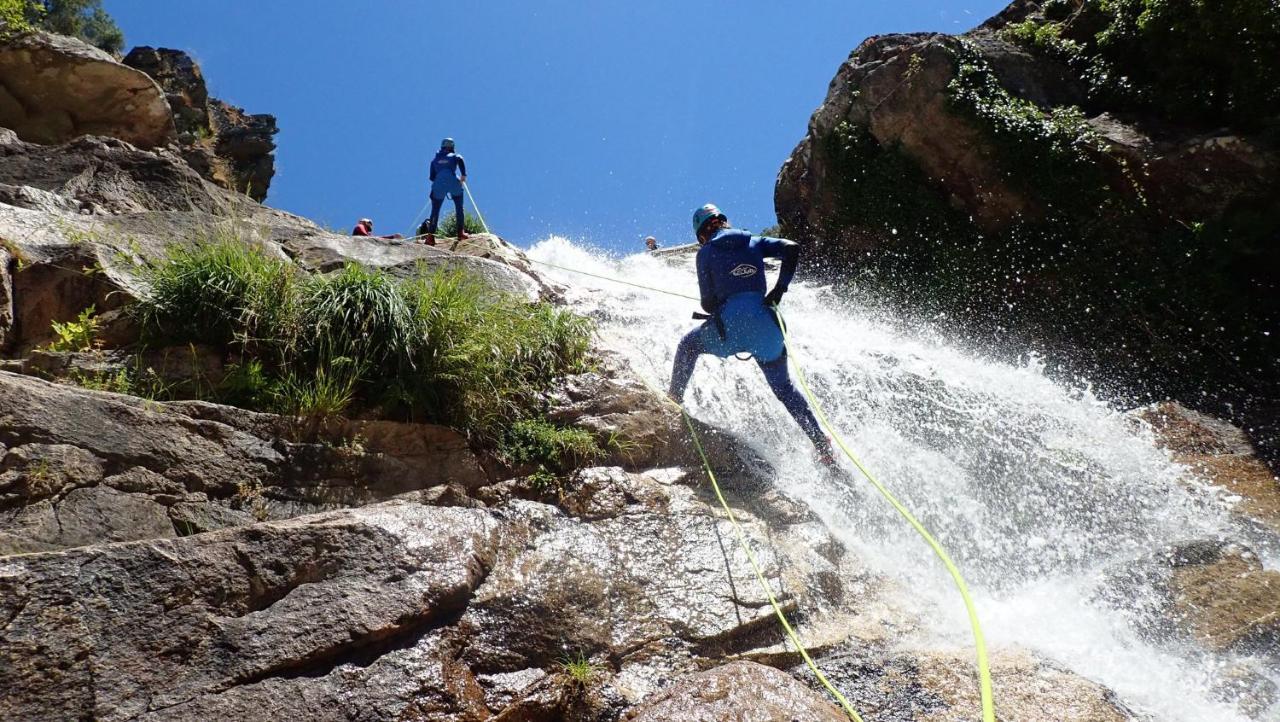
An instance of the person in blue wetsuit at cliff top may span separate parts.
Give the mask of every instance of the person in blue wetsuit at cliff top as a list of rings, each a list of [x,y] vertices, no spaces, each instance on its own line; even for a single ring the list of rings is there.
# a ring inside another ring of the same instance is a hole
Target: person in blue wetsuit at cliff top
[[[817,448],[821,462],[829,466],[834,464],[830,441],[823,433],[807,402],[790,379],[783,336],[773,309],[787,290],[797,267],[800,247],[792,241],[753,235],[746,231],[730,228],[726,217],[715,205],[707,204],[695,211],[693,225],[700,247],[696,261],[702,308],[712,317],[682,338],[677,348],[669,392],[674,401],[681,402],[699,355],[711,354],[724,358],[745,352],[753,356],[774,393]],[[765,257],[782,259],[781,271],[773,289],[766,294]]]
[[[431,203],[431,215],[426,225],[424,243],[434,246],[440,211],[447,194],[454,202],[457,225],[457,232],[459,240],[467,238],[464,227],[463,193],[467,175],[465,162],[462,156],[455,152],[455,141],[451,138],[444,138],[430,166],[430,179],[432,183],[430,195]]]

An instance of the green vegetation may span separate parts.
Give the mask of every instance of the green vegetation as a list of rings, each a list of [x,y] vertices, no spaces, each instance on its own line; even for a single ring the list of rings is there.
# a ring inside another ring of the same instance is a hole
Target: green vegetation
[[[39,21],[40,26],[51,32],[78,37],[108,53],[119,54],[124,48],[124,37],[121,30],[101,6],[101,0],[41,0],[32,4],[42,9]]]
[[[91,305],[81,311],[76,320],[63,323],[56,321],[52,322],[51,327],[57,338],[48,344],[46,350],[60,352],[84,352],[95,349],[100,322],[96,315],[95,307]]]
[[[1210,125],[1233,122],[1249,128],[1275,120],[1280,103],[1280,43],[1280,4],[1272,0],[1055,0],[1044,5],[1045,20],[1031,20],[1004,28],[1005,38],[1065,61],[1087,81],[1092,102],[1114,110],[1152,110],[1182,122]]]
[[[50,32],[77,37],[109,53],[118,54],[124,49],[124,37],[122,31],[101,6],[101,0],[0,0],[0,21],[4,24],[6,33],[10,34],[28,32],[36,27]]]
[[[1004,182],[1036,210],[986,233],[947,203],[945,193],[894,145],[882,145],[863,127],[844,122],[813,146],[827,164],[826,187],[833,201],[829,232],[857,248],[860,233],[879,240],[861,247],[875,249],[854,259],[857,279],[899,302],[903,311],[960,322],[969,333],[1005,338],[1014,333],[1039,346],[1075,349],[1092,355],[1086,366],[1111,370],[1141,365],[1152,386],[1179,390],[1179,384],[1234,384],[1249,376],[1263,378],[1274,357],[1274,342],[1258,332],[1280,315],[1268,274],[1280,261],[1274,239],[1280,230],[1280,216],[1274,204],[1238,202],[1216,219],[1170,219],[1149,207],[1126,162],[1107,148],[1076,107],[1043,108],[1006,92],[982,57],[962,40],[956,55],[956,75],[949,88],[951,106],[984,132]],[[1006,27],[1006,36],[1048,52],[1072,53],[1076,40],[1066,37],[1065,26],[1031,23]],[[1204,369],[1215,369],[1208,381]]]
[[[451,213],[441,221],[438,230],[438,235],[453,237],[457,237],[457,221],[456,214]],[[464,211],[464,228],[466,232],[470,234],[488,232],[479,219],[473,215]]]
[[[538,421],[546,392],[559,376],[586,370],[591,328],[585,319],[547,304],[522,302],[458,272],[422,272],[404,281],[354,263],[325,276],[311,275],[242,241],[215,239],[185,248],[176,248],[146,272],[152,290],[136,309],[147,337],[171,343],[204,343],[228,348],[237,359],[215,396],[244,406],[306,417],[324,417],[359,409],[394,418],[446,424],[467,431],[480,443],[491,445],[513,440],[512,459],[534,461],[559,469],[562,462],[588,457],[585,432],[564,429],[551,433]]]
[[[0,0],[0,21],[4,26],[4,35],[9,36],[30,31],[33,27],[28,12],[34,10],[34,3],[30,0]]]
[[[601,672],[600,667],[589,660],[580,653],[578,655],[566,657],[560,660],[561,669],[570,684],[581,688],[586,688],[592,686]]]
[[[603,451],[593,436],[584,429],[560,427],[541,419],[527,419],[516,422],[507,428],[498,445],[499,454],[514,466],[532,465],[537,467],[530,476],[535,487],[544,488],[555,485],[560,475],[599,459],[603,456]]]

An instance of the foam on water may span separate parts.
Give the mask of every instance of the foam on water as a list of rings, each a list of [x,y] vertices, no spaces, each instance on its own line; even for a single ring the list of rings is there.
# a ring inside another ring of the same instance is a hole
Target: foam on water
[[[1019,644],[1114,690],[1135,712],[1166,720],[1245,720],[1238,709],[1216,700],[1211,692],[1232,660],[1146,643],[1125,623],[1125,613],[1094,600],[1106,572],[1178,541],[1238,537],[1221,492],[1191,479],[1154,445],[1148,431],[1082,388],[1068,388],[1048,378],[1039,364],[1009,365],[957,350],[931,334],[862,310],[856,299],[841,299],[828,289],[795,283],[784,304],[796,354],[827,414],[862,460],[937,536],[963,571],[975,597],[990,645]],[[904,644],[972,642],[962,603],[940,563],[916,535],[855,471],[843,483],[818,472],[806,439],[769,391],[754,364],[702,357],[685,401],[692,414],[748,437],[768,459],[783,459],[775,484],[812,505],[837,536],[912,594],[900,601],[931,621],[928,640],[904,640]],[[695,302],[544,267],[543,271],[568,287],[568,301],[598,322],[601,336],[655,386],[665,388],[677,340],[692,327]],[[635,255],[616,259],[555,236],[536,245],[529,254],[534,259],[697,297],[692,259]],[[1258,719],[1280,719],[1275,708]]]

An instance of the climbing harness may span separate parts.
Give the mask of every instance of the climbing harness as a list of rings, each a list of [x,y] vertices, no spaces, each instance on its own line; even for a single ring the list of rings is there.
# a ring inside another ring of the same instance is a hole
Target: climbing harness
[[[775,306],[773,309],[783,335],[784,346],[804,394],[814,410],[819,421],[845,455],[882,496],[924,540],[947,569],[964,602],[975,642],[983,722],[996,722],[992,684],[986,645],[975,606],[961,573],[943,547],[923,525],[864,465],[836,431],[809,387],[803,371],[792,350],[784,318]],[[745,542],[743,533],[725,502],[687,412],[680,406],[681,411],[714,489],[739,536],[740,541],[784,628],[800,650],[807,664],[824,685],[840,702],[852,719],[861,720],[842,695],[830,685],[809,657],[778,606]],[[641,284],[561,266],[543,261],[529,259],[537,264],[655,292],[692,300],[700,300],[695,297]]]

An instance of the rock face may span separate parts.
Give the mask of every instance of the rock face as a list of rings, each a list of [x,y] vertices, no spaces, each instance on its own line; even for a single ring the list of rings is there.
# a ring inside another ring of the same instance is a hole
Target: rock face
[[[853,221],[842,206],[843,185],[869,170],[838,148],[865,136],[864,155],[891,152],[900,156],[932,192],[988,233],[1044,216],[1055,199],[1038,197],[1037,189],[1024,186],[992,131],[994,119],[973,114],[957,101],[967,67],[979,67],[1006,93],[1043,112],[1089,104],[1084,82],[1067,65],[1010,41],[998,32],[1011,23],[1038,14],[1038,3],[1015,2],[1005,13],[963,36],[923,33],[876,36],[864,41],[838,70],[826,98],[810,119],[807,134],[780,170],[775,195],[777,214],[788,232],[825,243],[829,251],[860,251],[903,242],[907,234]],[[1230,206],[1275,196],[1280,183],[1280,153],[1262,137],[1229,131],[1203,132],[1176,129],[1158,121],[1123,120],[1103,110],[1085,119],[1098,143],[1082,149],[1111,176],[1128,175],[1129,183],[1115,182],[1113,192],[1141,198],[1166,218],[1219,218]],[[865,175],[862,182],[881,183],[892,179]],[[902,198],[909,204],[924,205],[925,199]]]
[[[6,624],[0,651],[6,693],[0,711],[6,718],[199,719],[265,709],[331,718],[346,705],[370,716],[353,678],[382,677],[416,685],[401,691],[395,713],[412,711],[439,719],[479,706],[477,687],[451,671],[446,641],[438,633],[465,605],[470,594],[485,575],[494,548],[496,525],[484,512],[400,504],[185,539],[86,549],[66,554],[12,557],[0,564]],[[332,687],[323,700],[312,696],[319,680]],[[358,588],[367,596],[357,601],[350,594]],[[372,709],[392,704],[385,696]],[[357,695],[339,694],[346,687]]]
[[[335,508],[357,506],[434,488],[476,489],[491,481],[463,437],[443,427],[389,422],[352,422],[322,431],[318,440],[288,441],[298,435],[289,419],[199,402],[159,403],[54,384],[0,371],[0,555],[51,550],[115,541],[139,540],[190,534],[272,518],[284,518]]]
[[[1102,29],[1086,11],[1114,4],[1018,1],[994,19],[961,36],[924,33],[875,36],[864,41],[838,69],[823,103],[812,115],[805,136],[779,171],[774,204],[786,235],[813,244],[836,276],[852,268],[888,300],[931,318],[941,317],[1018,354],[1028,347],[1057,358],[1066,371],[1106,378],[1122,390],[1178,398],[1206,397],[1206,409],[1230,408],[1238,422],[1280,398],[1279,336],[1256,333],[1280,321],[1280,260],[1271,241],[1280,230],[1280,149],[1266,124],[1197,123],[1110,102],[1069,53]],[[1239,53],[1239,75],[1254,73]],[[1068,18],[1045,19],[1051,7]],[[1028,41],[1028,27],[1046,32]]]
[[[1280,613],[1280,572],[1265,569],[1255,553],[1235,543],[1203,540],[1183,543],[1160,551],[1148,558],[1115,570],[1107,587],[1112,591],[1102,594],[1105,601],[1132,611],[1130,622],[1153,641],[1168,644],[1194,642],[1210,653],[1233,652],[1253,656],[1273,665],[1280,656]]]
[[[62,214],[125,214],[160,211],[214,211],[238,208],[242,200],[208,184],[179,158],[166,150],[144,151],[114,138],[82,137],[57,146],[44,146],[22,141],[11,131],[0,129],[0,199],[10,205]]]
[[[1159,444],[1168,450],[1176,461],[1186,465],[1198,476],[1228,491],[1239,499],[1236,510],[1242,516],[1274,533],[1280,533],[1280,480],[1258,456],[1252,444],[1240,428],[1172,402],[1164,402],[1138,410],[1134,415],[1149,425],[1155,433]]]
[[[84,135],[112,136],[143,148],[151,148],[171,142],[175,137],[174,123],[163,93],[147,75],[117,62],[108,54],[74,38],[35,32],[4,41],[0,46],[0,125],[13,129],[25,140],[43,144],[59,144]]]
[[[780,671],[750,662],[737,662],[684,678],[653,700],[629,712],[624,719],[633,722],[714,722],[731,719],[749,719],[761,722],[789,722],[793,720],[811,720],[815,722],[841,722],[848,719],[842,711],[811,690],[801,685]]]
[[[248,196],[260,202],[266,199],[274,170],[274,136],[278,131],[274,116],[264,114],[248,115],[241,109],[209,96],[201,69],[186,52],[166,48],[136,47],[123,59],[124,64],[146,73],[164,89],[176,123],[179,143],[184,159],[205,178],[223,187]]]

